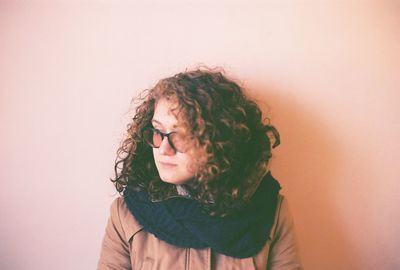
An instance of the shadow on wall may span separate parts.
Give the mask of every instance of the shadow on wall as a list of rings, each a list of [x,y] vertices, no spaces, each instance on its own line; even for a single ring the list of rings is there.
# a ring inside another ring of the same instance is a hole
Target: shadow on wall
[[[312,270],[322,269],[327,270],[347,269],[355,270],[362,269],[348,238],[351,232],[346,232],[341,224],[342,216],[339,210],[335,206],[335,202],[341,198],[335,193],[335,183],[339,174],[338,169],[341,165],[341,154],[336,134],[332,134],[328,125],[321,114],[306,105],[310,103],[296,101],[293,96],[285,96],[279,94],[290,92],[259,85],[251,88],[255,94],[249,93],[252,98],[258,103],[265,114],[271,119],[271,123],[279,130],[281,137],[281,145],[277,147],[271,162],[271,170],[273,174],[280,182],[282,186],[282,193],[286,194],[294,216],[301,257],[305,269]]]

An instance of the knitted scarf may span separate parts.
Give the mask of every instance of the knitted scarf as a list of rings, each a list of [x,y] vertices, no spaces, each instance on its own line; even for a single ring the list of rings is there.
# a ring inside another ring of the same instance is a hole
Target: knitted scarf
[[[263,248],[269,235],[270,230],[274,221],[275,211],[277,204],[277,197],[280,189],[280,185],[269,172],[264,177],[248,204],[241,210],[234,214],[228,215],[224,217],[217,217],[208,215],[201,207],[197,201],[189,198],[181,197],[174,197],[158,202],[154,202],[150,201],[145,191],[135,192],[124,189],[124,198],[129,210],[146,231],[153,234],[158,238],[174,246],[199,249],[209,247],[218,253],[237,258],[244,258],[254,256]]]

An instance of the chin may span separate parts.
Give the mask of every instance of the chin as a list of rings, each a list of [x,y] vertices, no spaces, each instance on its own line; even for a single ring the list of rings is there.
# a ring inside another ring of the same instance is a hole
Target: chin
[[[183,184],[191,179],[193,177],[176,176],[176,174],[162,174],[162,173],[158,175],[160,175],[160,179],[164,182],[172,184],[177,185]]]
[[[185,183],[187,180],[184,179],[184,180],[174,178],[166,177],[160,177],[162,181],[168,183],[176,185],[179,185]]]

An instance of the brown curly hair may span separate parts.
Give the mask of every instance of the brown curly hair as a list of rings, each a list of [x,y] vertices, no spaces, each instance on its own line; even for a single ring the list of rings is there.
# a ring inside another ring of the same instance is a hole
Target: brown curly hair
[[[198,162],[198,169],[193,180],[184,185],[193,198],[199,201],[204,208],[212,215],[224,216],[235,210],[240,208],[247,202],[258,186],[260,181],[267,171],[267,165],[271,155],[271,147],[275,147],[280,143],[278,131],[272,126],[262,120],[262,112],[256,103],[245,96],[241,87],[232,80],[223,75],[223,72],[209,69],[198,69],[180,73],[168,78],[162,79],[143,97],[139,97],[133,100],[140,100],[141,104],[136,109],[135,115],[127,127],[127,133],[118,150],[114,168],[115,172],[115,179],[111,179],[118,192],[122,193],[125,188],[133,190],[146,190],[152,200],[163,200],[176,193],[176,189],[174,185],[162,181],[158,174],[151,149],[144,141],[142,137],[142,129],[150,125],[157,101],[163,98],[175,101],[181,116],[179,120],[188,131],[188,135],[194,142],[195,146],[189,154],[195,157]],[[271,145],[269,135],[274,135],[274,145]]]

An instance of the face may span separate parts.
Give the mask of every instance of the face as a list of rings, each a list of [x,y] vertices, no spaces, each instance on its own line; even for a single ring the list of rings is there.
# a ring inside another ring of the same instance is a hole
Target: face
[[[182,184],[192,179],[195,173],[195,169],[192,165],[193,159],[188,153],[182,153],[174,150],[169,143],[168,138],[165,136],[159,148],[153,148],[153,154],[155,163],[160,177],[162,181],[173,184]],[[152,122],[153,127],[164,133],[168,133],[173,131],[182,132],[182,126],[179,125],[179,121],[175,115],[176,111],[172,111],[175,104],[168,100],[164,99],[160,99],[156,104]]]

